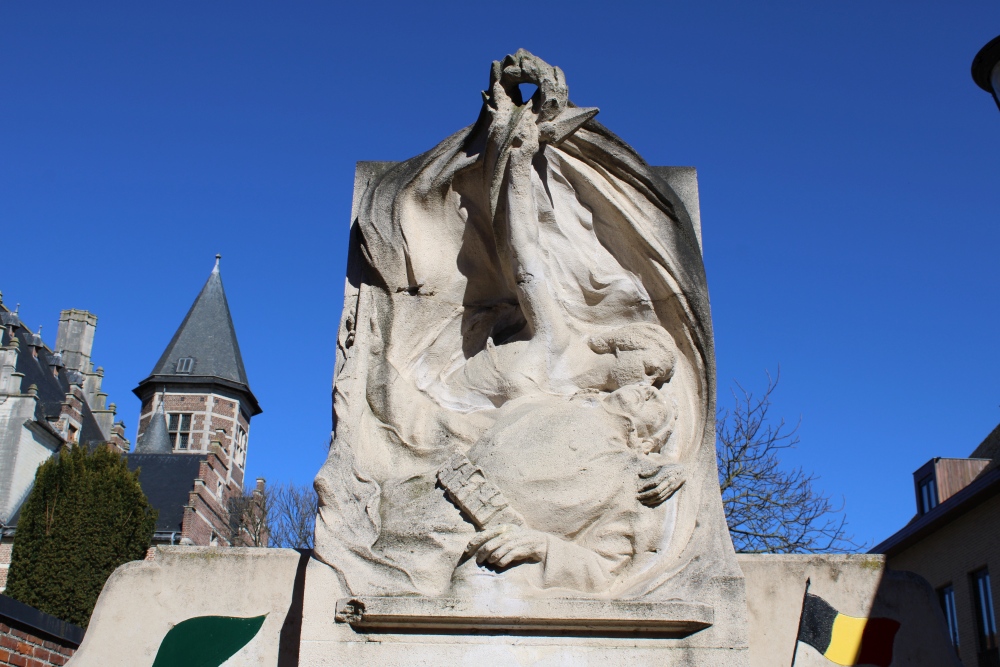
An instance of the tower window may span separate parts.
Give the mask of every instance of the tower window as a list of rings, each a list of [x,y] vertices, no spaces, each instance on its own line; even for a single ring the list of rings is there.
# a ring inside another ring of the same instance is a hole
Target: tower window
[[[188,450],[190,442],[191,419],[192,415],[188,413],[169,413],[168,430],[174,448],[180,450]]]
[[[236,430],[236,450],[234,458],[236,459],[237,463],[241,465],[245,461],[248,438],[247,433],[241,425],[237,425]]]
[[[192,372],[194,363],[194,359],[190,357],[186,357],[178,359],[176,366],[176,372],[179,374],[188,374]]]

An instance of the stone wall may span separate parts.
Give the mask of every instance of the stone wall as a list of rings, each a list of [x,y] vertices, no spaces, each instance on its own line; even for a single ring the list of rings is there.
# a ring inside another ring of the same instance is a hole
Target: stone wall
[[[151,664],[167,631],[183,621],[207,614],[245,618],[269,614],[256,636],[225,663],[234,667],[267,664],[311,666],[379,664],[383,667],[450,664],[519,664],[540,667],[575,665],[696,665],[695,653],[711,654],[713,666],[734,664],[733,650],[722,647],[702,647],[695,651],[669,651],[678,639],[634,636],[620,633],[547,637],[540,633],[356,632],[335,620],[334,608],[341,593],[335,572],[325,564],[289,549],[155,548],[153,559],[125,564],[110,577],[94,612],[87,638],[72,664],[76,667],[112,667]],[[771,667],[791,664],[794,651],[796,667],[828,667],[833,664],[811,646],[796,641],[806,588],[843,614],[857,618],[889,618],[900,624],[891,641],[891,667],[956,667],[960,664],[949,646],[942,614],[928,582],[911,573],[886,570],[883,556],[830,554],[807,556],[740,555],[737,560],[744,573],[748,605],[750,667]],[[494,659],[501,653],[519,655],[520,663]],[[375,652],[381,655],[379,663],[368,659]]]
[[[944,618],[933,591],[926,581],[911,572],[899,572],[887,569],[884,556],[835,554],[811,555],[760,555],[740,554],[738,560],[745,575],[750,629],[750,667],[770,667],[793,664],[797,667],[827,667],[834,664],[811,646],[797,640],[806,592],[818,596],[841,614],[859,619],[880,618],[898,622],[898,631],[888,640],[891,647],[890,667],[960,667],[948,640]]]
[[[302,591],[308,557],[289,549],[243,548],[158,547],[154,549],[152,559],[131,562],[119,567],[107,581],[92,616],[86,637],[72,663],[72,667],[132,667],[152,664],[167,633],[182,622],[206,616],[223,616],[244,619],[266,615],[266,619],[251,640],[226,662],[227,667],[255,667],[262,665],[293,667],[299,664],[298,657]]]

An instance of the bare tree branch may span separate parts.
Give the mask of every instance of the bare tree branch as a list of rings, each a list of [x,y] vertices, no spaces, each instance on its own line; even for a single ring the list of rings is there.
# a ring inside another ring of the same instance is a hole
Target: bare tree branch
[[[318,497],[313,487],[288,483],[271,488],[271,503],[269,507],[269,525],[271,532],[271,546],[275,547],[313,549],[313,536],[316,516],[318,512]]]
[[[239,546],[312,549],[315,520],[318,510],[318,496],[311,486],[292,484],[265,485],[262,479],[251,493],[230,498],[227,504],[229,519],[229,533],[226,537],[230,545]]]
[[[813,488],[818,476],[804,472],[802,468],[782,469],[779,457],[780,451],[798,445],[797,426],[790,429],[782,418],[775,423],[768,417],[772,395],[778,384],[780,375],[773,378],[768,374],[768,383],[762,395],[758,397],[738,384],[733,391],[734,407],[719,411],[717,417],[717,450],[720,486],[727,523],[737,551],[747,553],[816,553],[836,551],[855,551],[859,548],[846,533],[846,521],[842,506],[835,506],[828,496]]]

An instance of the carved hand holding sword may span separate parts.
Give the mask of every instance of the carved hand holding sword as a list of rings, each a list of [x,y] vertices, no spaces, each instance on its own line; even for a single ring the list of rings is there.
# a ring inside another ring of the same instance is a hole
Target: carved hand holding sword
[[[473,522],[479,531],[470,541],[466,550],[466,555],[476,554],[478,564],[489,563],[502,568],[516,561],[535,562],[545,560],[548,536],[544,533],[527,527],[522,516],[512,508],[500,490],[486,478],[481,469],[460,453],[451,457],[438,471],[438,479],[452,500]]]

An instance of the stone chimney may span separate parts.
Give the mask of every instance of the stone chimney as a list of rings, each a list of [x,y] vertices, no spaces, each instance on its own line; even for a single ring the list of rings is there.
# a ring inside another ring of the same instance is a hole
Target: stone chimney
[[[19,343],[17,337],[11,336],[9,342],[0,348],[0,395],[18,395],[21,391],[21,379],[25,376],[21,373],[16,372],[19,350]]]
[[[86,311],[71,309],[61,311],[56,344],[54,351],[62,354],[63,361],[67,368],[89,374],[93,372],[91,356],[98,317]]]

